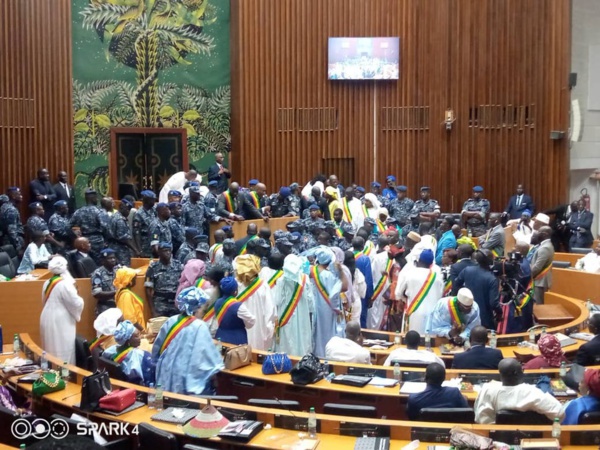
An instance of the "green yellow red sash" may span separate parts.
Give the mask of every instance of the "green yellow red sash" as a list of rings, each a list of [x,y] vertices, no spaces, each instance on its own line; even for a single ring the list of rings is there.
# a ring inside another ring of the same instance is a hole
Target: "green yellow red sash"
[[[124,291],[129,291],[127,292],[131,293],[135,300],[139,305],[139,306],[143,308],[144,306],[144,300],[130,289],[124,289]]]
[[[380,234],[385,232],[386,228],[384,223],[378,219],[377,218],[376,222],[378,233]]]
[[[233,199],[229,191],[224,191],[223,194],[225,201],[227,210],[231,213],[234,213]]]
[[[250,193],[250,197],[255,208],[259,209],[260,207],[260,200],[258,195],[255,191],[251,191]]]
[[[348,202],[348,201],[345,197],[342,201],[343,210],[344,214],[348,220],[346,220],[350,223],[352,223],[352,216]]]
[[[385,269],[385,273],[380,279],[375,287],[371,300],[374,301],[382,294],[386,284],[389,278],[389,274],[393,263],[391,259],[388,258]]]
[[[256,277],[254,281],[249,285],[248,285],[242,293],[237,296],[237,300],[243,303],[244,302],[249,298],[259,289],[262,284],[262,282],[259,277]]]
[[[283,327],[288,324],[296,309],[298,305],[304,289],[306,282],[306,275],[304,275],[301,283],[295,283],[295,288],[289,301],[279,319],[278,326],[278,331]]]
[[[362,205],[363,213],[365,218],[369,218],[371,216],[369,216],[367,208],[365,204]]]
[[[192,323],[196,318],[193,316],[180,315],[178,319],[171,327],[167,333],[165,339],[162,344],[159,352],[159,356],[162,355],[167,348],[174,339],[179,333],[183,329]]]
[[[422,286],[414,298],[412,302],[407,308],[407,315],[409,316],[416,312],[424,300],[427,296],[435,280],[437,275],[434,271],[430,269],[428,274]]]
[[[62,277],[60,275],[56,275],[52,277],[51,277],[44,291],[44,303],[46,302],[49,297],[51,293],[58,283],[62,281]]]
[[[203,317],[203,321],[208,322],[209,322],[214,318],[215,314],[215,311],[214,302],[207,310],[204,315]]]
[[[212,250],[212,255],[210,259],[211,263],[214,263],[218,250],[222,247],[222,244],[218,243],[216,244],[214,244],[211,250]]]
[[[336,235],[340,238],[344,237],[343,236],[343,232],[340,228],[339,226],[337,227],[336,228]]]
[[[96,337],[89,345],[90,352],[94,351],[94,350],[105,342],[109,340],[112,336],[108,335],[101,335],[100,337]]]
[[[203,279],[205,278],[201,277],[196,281],[195,285],[196,287],[204,290],[209,288],[211,287],[210,283]]]
[[[444,297],[449,296],[452,290],[453,284],[451,279],[449,277],[448,280],[446,280],[444,287],[443,295]]]
[[[283,270],[276,270],[275,272],[268,281],[269,286],[272,288],[273,288],[279,279],[280,278],[283,276]]]
[[[363,247],[363,250],[359,251],[353,251],[353,252],[355,259],[357,259],[361,256],[366,256],[365,250]]]
[[[220,325],[223,318],[226,313],[234,304],[238,303],[237,299],[234,297],[228,297],[225,301],[221,307],[216,313],[216,318],[219,324]]]
[[[243,246],[240,252],[240,255],[245,255],[247,252],[247,246],[250,241],[258,238],[255,234],[248,239],[248,240]]]
[[[129,347],[123,348],[125,349],[119,348],[117,352],[112,358],[112,360],[119,364],[123,362],[127,356],[133,349],[131,346],[127,346]]]
[[[457,297],[453,297],[448,303],[448,308],[450,313],[451,319],[451,321],[455,323],[460,326],[464,326],[464,319],[458,308],[458,301]]]
[[[333,311],[338,311],[333,306],[330,300],[329,295],[327,291],[320,278],[320,275],[317,266],[312,266],[311,271],[312,276],[315,281],[315,284],[321,296],[326,302]]]
[[[547,266],[535,277],[534,281],[539,281],[549,273],[551,269],[551,264]]]

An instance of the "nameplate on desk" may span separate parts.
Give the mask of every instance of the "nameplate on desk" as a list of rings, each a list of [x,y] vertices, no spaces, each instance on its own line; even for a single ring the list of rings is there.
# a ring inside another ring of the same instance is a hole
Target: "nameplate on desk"
[[[266,381],[265,380],[257,379],[252,379],[241,377],[233,377],[231,381],[232,384],[236,386],[247,387],[251,388],[258,387],[264,387],[266,383]]]
[[[600,431],[595,431],[588,430],[586,431],[570,431],[571,440],[570,445],[592,445],[596,446],[600,444]]]
[[[522,439],[539,439],[543,437],[543,431],[523,431],[518,429],[516,430],[490,430],[489,437],[494,441],[507,443],[509,445],[519,445]]]
[[[424,382],[425,378],[424,371],[402,371],[401,374],[402,381],[415,382]]]
[[[248,411],[238,410],[228,408],[220,407],[215,408],[226,418],[231,422],[238,421],[248,420],[249,421],[257,421],[257,413],[252,411]]]
[[[360,437],[364,436],[373,437],[391,437],[391,430],[390,426],[373,425],[356,423],[352,422],[340,422],[340,435]]]
[[[462,373],[458,376],[464,380],[462,381],[467,381],[474,385],[486,383],[490,381],[495,380],[500,381],[500,373],[479,374],[475,373],[472,374]]]
[[[166,408],[171,407],[178,408],[197,409],[201,409],[201,403],[187,400],[175,399],[164,395],[163,399],[164,407]]]
[[[373,378],[375,377],[386,378],[386,369],[375,369],[367,367],[348,367],[347,374],[355,376],[361,376]]]
[[[429,428],[413,427],[411,430],[411,441],[418,440],[422,442],[450,442],[450,428]]]
[[[516,346],[517,345],[521,342],[523,341],[523,337],[498,337],[497,340],[497,346],[500,347]]]
[[[297,431],[307,431],[307,419],[302,417],[289,416],[277,415],[277,413],[274,417],[274,427],[279,428]],[[321,432],[321,421],[317,419],[317,432]]]

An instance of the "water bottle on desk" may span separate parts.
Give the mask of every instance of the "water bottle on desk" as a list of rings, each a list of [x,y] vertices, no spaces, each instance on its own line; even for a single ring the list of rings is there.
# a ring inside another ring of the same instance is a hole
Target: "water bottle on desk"
[[[401,340],[400,333],[398,330],[396,330],[394,339],[394,343],[395,345],[399,345],[401,344]]]
[[[429,351],[431,351],[431,337],[429,333],[427,332],[424,339],[425,341],[425,348]]]
[[[157,384],[156,386],[155,397],[155,406],[158,411],[162,410],[164,405],[163,404],[163,390],[161,384]]]
[[[401,381],[401,371],[400,366],[398,362],[397,361],[394,365],[393,372],[394,379],[400,383]]]
[[[308,433],[310,438],[316,438],[317,436],[317,422],[315,408],[311,407],[309,411],[308,424]]]
[[[495,331],[492,330],[490,340],[489,342],[490,348],[494,348],[494,350],[497,346],[497,337]]]
[[[40,363],[40,367],[42,370],[43,371],[47,371],[49,368],[46,351],[43,351],[41,356]]]
[[[559,372],[559,376],[562,378],[566,376],[567,374],[567,370],[565,361],[562,361],[560,367]]]
[[[529,343],[534,344],[535,344],[535,330],[531,329],[529,331]]]
[[[20,344],[19,337],[17,333],[14,334],[13,345],[13,351],[15,354],[20,352]]]
[[[68,367],[67,368],[68,363],[65,361],[64,360],[63,365],[61,368],[61,377],[65,382],[66,383],[70,375]]]
[[[155,392],[154,383],[150,383],[149,388],[149,390],[147,400],[147,404],[150,409],[155,409],[156,405],[155,404]]]
[[[556,439],[560,439],[561,435],[561,429],[560,420],[557,416],[554,420],[552,427],[552,437]]]

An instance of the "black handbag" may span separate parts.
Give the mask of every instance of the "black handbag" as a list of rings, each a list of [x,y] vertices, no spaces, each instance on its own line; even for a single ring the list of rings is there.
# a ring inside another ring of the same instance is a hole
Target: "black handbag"
[[[103,370],[101,371],[97,370],[95,373],[83,378],[81,396],[80,409],[87,411],[93,411],[99,408],[99,400],[106,395],[107,395],[112,391],[112,387],[108,373]]]
[[[561,377],[566,386],[576,391],[579,391],[579,383],[583,380],[586,367],[583,366],[576,363],[572,364],[567,373],[564,377]]]
[[[323,378],[323,365],[317,357],[313,353],[309,353],[302,358],[290,372],[292,383],[300,385],[306,385],[315,383]]]

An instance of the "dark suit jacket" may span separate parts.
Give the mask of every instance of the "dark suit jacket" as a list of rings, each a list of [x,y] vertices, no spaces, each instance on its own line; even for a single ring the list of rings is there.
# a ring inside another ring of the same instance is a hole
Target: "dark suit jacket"
[[[216,163],[209,167],[208,172],[208,180],[213,182],[213,180],[218,182],[217,189],[219,194],[228,189],[228,180],[232,175],[228,173],[219,174],[219,165]]]
[[[428,385],[423,393],[410,394],[407,403],[407,415],[410,420],[417,420],[420,410],[424,408],[464,408],[468,407],[467,401],[458,388],[452,387],[437,387]]]
[[[531,197],[527,194],[523,194],[523,197],[520,205],[517,208],[517,196],[515,195],[511,197],[505,210],[509,215],[511,219],[520,219],[523,211],[526,209],[530,210],[533,217],[535,210],[535,206]]]
[[[472,291],[475,302],[479,305],[481,325],[489,329],[495,329],[494,318],[493,312],[500,308],[499,303],[499,293],[498,280],[491,271],[482,268],[477,265],[463,270],[459,275],[453,285],[453,293],[457,293],[460,288],[465,287]]]
[[[53,204],[55,203],[57,199],[56,194],[50,182],[43,182],[36,178],[30,182],[30,202],[35,202],[39,201],[36,197],[38,195],[44,195],[48,197],[40,201],[44,208],[45,212],[45,220],[48,221],[49,217],[53,214],[54,210]]]
[[[53,187],[56,195],[56,201],[63,200],[67,202],[69,210],[69,216],[73,214],[76,208],[74,187],[68,183],[69,195],[67,195],[66,191],[60,183],[56,183]]]
[[[454,283],[459,274],[461,273],[464,268],[476,265],[476,263],[471,259],[463,259],[450,266],[449,279]]]
[[[593,242],[593,235],[591,229],[593,221],[593,214],[589,211],[585,210],[580,213],[576,212],[572,214],[569,220],[568,225],[571,232],[571,247],[589,247]],[[580,227],[586,230],[583,232],[578,232],[576,231]]]
[[[576,356],[575,363],[586,366],[592,365],[596,365],[600,364],[600,335],[596,335],[592,340],[582,345],[579,349]]]
[[[234,210],[234,214],[243,216],[246,220],[259,219],[263,217],[259,210],[255,208],[253,204],[248,199],[244,194],[240,193],[233,201]],[[217,202],[216,214],[221,217],[228,218],[230,213],[226,206],[225,196],[221,193],[218,197]]]
[[[454,355],[452,369],[484,369],[497,370],[499,362],[504,358],[500,350],[477,345],[465,352]]]
[[[248,235],[243,238],[240,239],[235,242],[236,253],[239,255],[241,251],[245,244],[249,241],[252,236]]]

